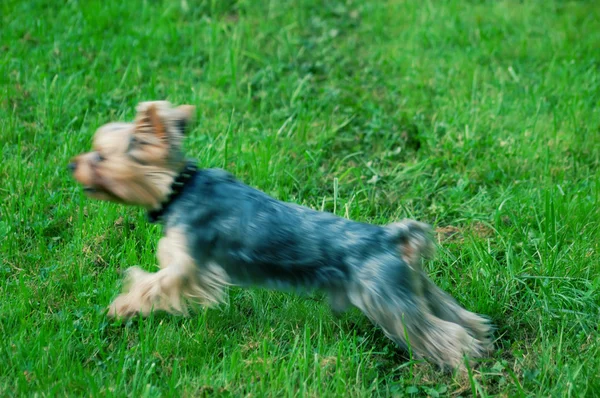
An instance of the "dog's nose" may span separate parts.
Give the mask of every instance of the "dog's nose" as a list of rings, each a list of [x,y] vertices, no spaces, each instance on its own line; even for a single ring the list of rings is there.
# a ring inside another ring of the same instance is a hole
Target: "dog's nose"
[[[73,162],[69,163],[67,167],[68,167],[69,171],[73,172],[75,171],[77,167],[77,163],[76,162]]]

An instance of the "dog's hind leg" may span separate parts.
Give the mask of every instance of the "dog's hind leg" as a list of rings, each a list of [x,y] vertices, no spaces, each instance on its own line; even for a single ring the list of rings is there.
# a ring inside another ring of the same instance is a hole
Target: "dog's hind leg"
[[[482,349],[480,342],[469,335],[466,329],[461,325],[440,319],[430,312],[428,307],[421,297],[410,294],[404,294],[401,289],[391,283],[384,282],[370,286],[362,283],[354,289],[349,291],[350,301],[366,315],[372,322],[381,327],[384,333],[399,346],[411,350],[415,358],[426,358],[433,361],[443,368],[449,366],[453,368],[461,367],[464,354],[475,358],[481,355]]]
[[[380,326],[386,335],[399,345],[412,351],[415,357],[430,359],[442,367],[449,366],[453,368],[462,367],[463,356],[479,357],[486,351],[485,343],[470,335],[468,331],[463,325],[440,318],[433,310],[425,296],[426,292],[436,295],[440,294],[438,290],[434,290],[430,281],[422,278],[423,272],[420,267],[420,244],[427,245],[427,239],[422,236],[417,236],[418,241],[414,242],[415,233],[408,228],[409,233],[402,237],[400,248],[406,253],[411,249],[410,258],[411,264],[393,252],[386,252],[370,258],[354,267],[353,285],[348,287],[348,296],[351,303],[362,311],[371,321]]]
[[[386,227],[395,243],[401,258],[408,266],[403,273],[404,278],[398,282],[398,287],[408,290],[407,298],[416,301],[412,312],[427,320],[424,324],[435,328],[448,330],[460,334],[466,330],[473,339],[466,351],[470,351],[472,355],[478,356],[491,348],[491,326],[486,319],[464,309],[449,295],[434,284],[428,277],[421,267],[423,258],[432,258],[435,248],[431,236],[431,229],[428,225],[411,220],[404,220],[397,223],[391,224]],[[388,287],[390,297],[395,296],[392,287]],[[399,265],[397,271],[401,272],[403,268]],[[391,269],[389,273],[395,273]],[[412,311],[408,308],[408,314]],[[469,341],[466,337],[463,341]]]
[[[421,277],[424,298],[435,316],[443,320],[461,325],[475,338],[480,341],[481,346],[487,350],[492,349],[492,327],[488,319],[469,311],[460,306],[454,298],[433,283],[423,271]]]
[[[164,311],[177,314],[186,314],[189,302],[196,302],[209,305],[219,303],[222,299],[223,288],[226,283],[226,278],[217,272],[218,267],[211,267],[205,264],[202,268],[198,267],[189,253],[185,236],[182,231],[173,228],[168,230],[166,236],[160,240],[157,254],[161,270],[154,273],[147,272],[137,267],[130,268],[127,272],[127,277],[123,293],[118,296],[109,307],[109,316],[126,317],[137,314],[146,315],[153,311]]]

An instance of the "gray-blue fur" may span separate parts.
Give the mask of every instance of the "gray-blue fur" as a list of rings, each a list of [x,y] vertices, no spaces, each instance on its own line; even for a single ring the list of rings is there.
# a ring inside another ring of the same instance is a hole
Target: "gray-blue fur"
[[[332,214],[277,200],[240,182],[230,174],[220,169],[200,169],[164,214],[165,228],[184,229],[189,249],[202,275],[203,264],[216,264],[224,270],[230,283],[240,286],[259,286],[277,289],[319,289],[329,293],[331,307],[337,314],[351,304],[360,309],[394,341],[401,346],[411,348],[416,357],[428,357],[442,366],[460,367],[463,353],[478,357],[490,347],[490,326],[486,320],[462,308],[448,295],[431,282],[421,267],[421,258],[432,255],[433,245],[428,226],[411,220],[384,226],[355,222]]]
[[[218,169],[200,170],[165,216],[167,228],[174,226],[186,228],[191,251],[199,264],[212,260],[224,268],[234,284],[287,285],[292,288],[325,288],[343,285],[351,278],[360,277],[361,269],[368,278],[396,278],[399,282],[406,278],[405,272],[406,266],[397,254],[397,238],[383,227],[351,221],[329,213],[316,211],[309,208],[276,200],[262,192],[240,182],[228,173]],[[368,266],[373,262],[384,266]]]

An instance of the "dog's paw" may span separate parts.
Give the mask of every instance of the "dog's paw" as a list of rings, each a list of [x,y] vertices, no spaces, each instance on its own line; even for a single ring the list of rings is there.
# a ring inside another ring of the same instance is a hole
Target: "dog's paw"
[[[126,270],[123,291],[108,307],[108,316],[112,318],[129,318],[137,314],[146,315],[150,312],[151,306],[150,298],[153,297],[153,289],[157,289],[152,279],[154,274],[150,274],[138,267],[132,267]]]
[[[130,295],[128,294],[121,294],[109,305],[108,310],[107,316],[111,318],[120,319],[126,319],[131,317],[141,312],[139,308],[134,304]]]

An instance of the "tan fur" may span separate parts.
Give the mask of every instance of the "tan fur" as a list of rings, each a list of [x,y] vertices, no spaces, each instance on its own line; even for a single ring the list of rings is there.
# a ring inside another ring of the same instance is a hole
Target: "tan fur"
[[[195,303],[210,306],[223,302],[224,288],[228,283],[220,267],[209,266],[197,267],[189,253],[184,231],[174,228],[168,230],[167,235],[160,240],[157,255],[161,270],[155,273],[149,273],[137,267],[130,268],[127,272],[127,277],[123,293],[117,297],[109,307],[109,316],[126,317],[139,313],[144,316],[153,311],[164,311],[175,314],[188,314],[188,305]]]
[[[408,276],[411,281],[410,285],[414,296],[395,296],[392,292],[377,290],[377,285],[359,285],[348,290],[347,296],[352,304],[364,312],[375,324],[379,325],[387,336],[401,346],[410,348],[416,358],[427,357],[436,362],[442,367],[448,366],[464,370],[463,356],[480,357],[492,348],[490,337],[491,326],[487,320],[463,308],[450,296],[432,282],[422,268],[422,261],[433,256],[435,248],[428,236],[431,232],[427,225],[411,220],[405,220],[387,226],[397,241],[398,252],[411,271]],[[343,297],[337,292],[329,298],[335,303]]]
[[[192,117],[195,107],[188,105],[173,108],[167,101],[141,102],[137,107],[138,112],[134,123],[110,123],[99,128],[95,135],[93,151],[78,156],[72,161],[75,166],[74,177],[87,188],[89,196],[97,199],[113,201],[142,206],[150,209],[158,206],[170,192],[170,187],[174,178],[185,164],[181,150],[183,135],[176,126],[178,122],[188,123]]]
[[[167,140],[167,135],[165,131],[165,127],[158,115],[155,105],[151,105],[147,110],[148,117],[151,121],[151,125],[155,128],[154,134],[161,140]]]
[[[422,264],[423,260],[433,257],[435,248],[428,236],[430,233],[430,226],[410,219],[406,219],[389,225],[388,228],[401,233],[399,234],[405,239],[398,239],[397,248],[398,246],[398,253],[403,260],[410,268],[413,272],[410,273],[412,287],[419,296],[423,296],[423,284],[420,276],[422,272]]]
[[[421,267],[422,258],[432,256],[434,247],[427,235],[431,232],[426,225],[410,220],[388,225],[388,236],[397,242],[398,253],[408,266],[411,289],[402,290],[392,284],[363,282],[353,285],[333,288],[329,293],[332,308],[339,313],[351,304],[359,308],[375,323],[381,326],[386,335],[398,344],[412,349],[417,357],[427,356],[442,366],[462,367],[463,355],[479,356],[492,345],[489,340],[490,326],[485,319],[460,307],[457,302],[431,282]],[[165,100],[139,103],[135,120],[131,123],[111,123],[101,127],[95,134],[93,151],[75,157],[71,166],[75,177],[92,197],[142,206],[151,209],[157,208],[170,193],[175,176],[183,169],[185,162],[181,149],[184,125],[192,118],[194,107],[187,105],[174,108]],[[184,228],[166,227],[166,234],[159,242],[157,256],[160,269],[153,274],[136,267],[129,268],[123,292],[109,305],[109,315],[116,317],[128,317],[136,314],[147,315],[153,311],[164,311],[176,314],[187,314],[190,305],[195,303],[210,306],[223,302],[225,287],[230,283],[224,270],[216,264],[199,264],[194,261]]]
[[[446,321],[460,325],[469,331],[479,342],[483,353],[492,349],[493,344],[490,338],[490,333],[491,327],[488,321],[476,314],[465,309],[458,304],[455,299],[441,289],[432,282],[423,271],[421,277],[425,292],[425,297],[432,312],[435,316]]]
[[[426,224],[410,219],[407,219],[388,225],[388,228],[397,231],[402,231],[404,236],[411,239],[401,240],[398,244],[398,250],[400,255],[403,259],[414,271],[421,271],[421,264],[422,260],[432,258],[435,252],[435,247],[429,237],[431,233],[431,228]]]
[[[185,164],[181,149],[183,137],[181,125],[189,123],[195,110],[194,106],[186,105],[174,108],[166,101],[141,102],[137,108],[137,114],[134,123],[110,123],[99,128],[94,137],[93,151],[77,156],[73,161],[73,173],[75,178],[87,188],[88,195],[98,199],[108,200],[143,206],[150,209],[157,207],[170,193],[172,181]],[[213,305],[223,301],[224,286],[228,285],[226,276],[221,268],[212,264],[195,264],[189,252],[184,230],[168,229],[165,236],[160,240],[157,255],[161,270],[151,274],[135,266],[128,270],[123,293],[117,297],[109,307],[109,315],[123,317],[138,313],[146,316],[152,311],[160,310],[172,313],[186,314],[190,303]]]
[[[386,336],[401,346],[408,348],[416,359],[427,358],[435,362],[441,367],[449,366],[453,368],[464,369],[464,356],[479,357],[488,349],[487,341],[481,341],[470,336],[466,329],[458,324],[443,320],[430,313],[425,302],[421,301],[415,304],[421,309],[407,308],[407,312],[398,311],[399,306],[395,303],[391,303],[375,293],[371,291],[358,287],[348,292],[350,301],[366,315],[373,322],[381,327]],[[484,322],[483,318],[478,321]]]

